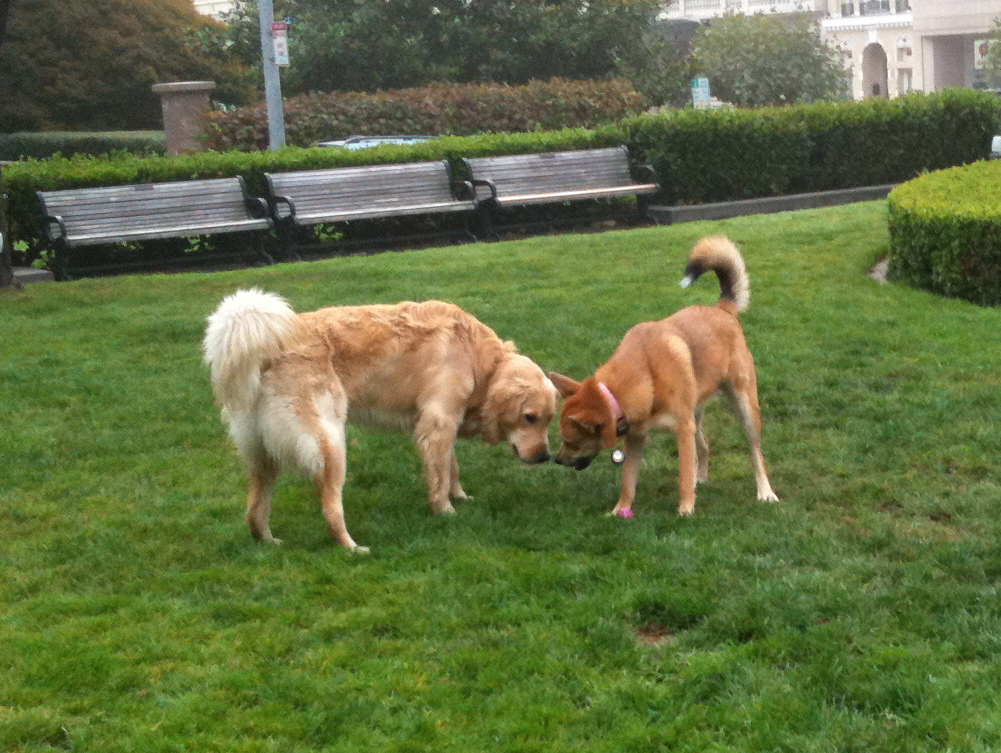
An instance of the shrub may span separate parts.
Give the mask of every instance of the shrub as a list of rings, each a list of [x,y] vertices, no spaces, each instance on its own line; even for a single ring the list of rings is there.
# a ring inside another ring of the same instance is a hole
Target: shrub
[[[163,131],[91,132],[57,132],[0,134],[0,160],[14,160],[26,158],[46,158],[56,155],[100,155],[118,152],[145,155],[161,155],[165,153],[165,137]]]
[[[984,305],[1001,305],[1001,162],[980,162],[976,164],[930,173],[897,187],[889,196],[889,224],[891,247],[889,268],[891,276],[919,288]]]
[[[646,105],[645,99],[623,80],[573,82],[555,79],[521,86],[490,84],[436,85],[420,88],[386,91],[373,94],[353,93],[311,94],[289,98],[285,104],[286,136],[289,145],[308,146],[324,139],[344,138],[353,135],[424,134],[432,136],[486,133],[548,131],[574,127],[596,127],[642,111]],[[245,150],[263,149],[268,146],[267,117],[264,105],[208,114],[205,139],[209,147],[218,150],[240,149]]]

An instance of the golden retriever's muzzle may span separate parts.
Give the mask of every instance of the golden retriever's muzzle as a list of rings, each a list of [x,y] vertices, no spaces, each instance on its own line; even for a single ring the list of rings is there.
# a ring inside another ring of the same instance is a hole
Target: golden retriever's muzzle
[[[514,453],[523,463],[530,464],[538,464],[548,462],[550,459],[550,453],[546,447],[541,447],[534,453],[528,456],[522,456],[517,447],[512,444],[511,447]]]

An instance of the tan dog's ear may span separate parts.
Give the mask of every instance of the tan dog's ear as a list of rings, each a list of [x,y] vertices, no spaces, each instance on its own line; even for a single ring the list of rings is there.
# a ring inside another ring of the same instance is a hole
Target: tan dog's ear
[[[586,422],[571,416],[569,419],[578,429],[582,435],[589,437],[599,437],[602,433],[602,426],[587,422]]]
[[[571,378],[551,371],[548,376],[558,391],[564,398],[569,397],[576,393],[581,388],[581,383]]]

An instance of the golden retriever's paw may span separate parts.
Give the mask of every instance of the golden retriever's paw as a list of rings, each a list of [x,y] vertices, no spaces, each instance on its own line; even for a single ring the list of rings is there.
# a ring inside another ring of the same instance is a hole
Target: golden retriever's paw
[[[773,503],[779,502],[779,499],[773,491],[769,490],[765,493],[759,493],[757,497],[758,501]]]
[[[689,505],[683,505],[679,506],[678,511],[678,516],[689,517],[693,516],[694,512],[694,503]]]
[[[456,511],[454,507],[451,503],[446,503],[442,504],[438,504],[432,505],[431,510],[432,514],[439,515],[455,515]]]
[[[363,546],[356,545],[347,549],[353,555],[366,555],[370,554],[370,548]]]

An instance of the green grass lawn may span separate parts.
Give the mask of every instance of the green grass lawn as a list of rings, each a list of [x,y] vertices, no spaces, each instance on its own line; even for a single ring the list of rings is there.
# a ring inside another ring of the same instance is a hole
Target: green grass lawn
[[[34,286],[0,301],[0,750],[108,752],[372,751],[499,752],[997,751],[1001,746],[1001,547],[999,541],[1000,312],[868,280],[864,273],[887,249],[885,207],[882,203],[590,235],[567,235],[217,273],[116,278]],[[418,458],[408,437],[352,429],[345,500],[349,529],[373,554],[353,557],[330,542],[309,482],[287,475],[279,485],[271,524],[285,546],[258,545],[243,524],[244,476],[219,419],[199,352],[205,319],[227,292],[252,284],[283,294],[298,308],[443,297],[468,309],[547,368],[583,378],[609,355],[628,326],[719,295],[711,276],[686,292],[677,285],[693,240],[722,230],[742,246],[752,279],[752,304],[742,320],[758,365],[766,458],[780,505],[758,504],[742,432],[722,404],[709,408],[710,482],[700,489],[694,518],[677,518],[677,463],[673,437],[661,434],[650,444],[632,521],[605,518],[617,496],[618,469],[603,455],[587,471],[520,466],[507,449],[469,442],[459,446],[465,489],[476,498],[447,519],[428,515]]]

